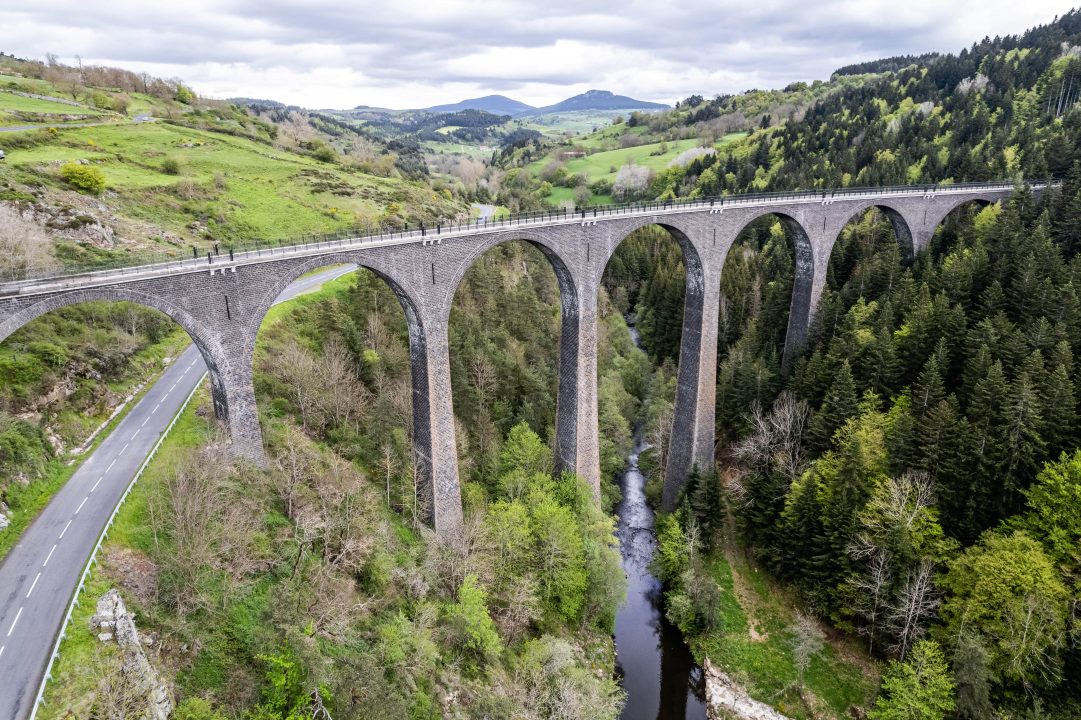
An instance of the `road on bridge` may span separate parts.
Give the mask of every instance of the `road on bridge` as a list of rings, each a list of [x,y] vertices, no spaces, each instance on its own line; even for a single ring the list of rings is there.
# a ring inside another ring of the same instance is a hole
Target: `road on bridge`
[[[69,604],[93,548],[130,483],[192,391],[201,383],[207,370],[195,345],[189,345],[80,467],[25,532],[0,566],[0,719],[22,720],[31,716],[38,689]],[[332,268],[296,281],[277,300],[284,302],[356,269],[355,264]]]

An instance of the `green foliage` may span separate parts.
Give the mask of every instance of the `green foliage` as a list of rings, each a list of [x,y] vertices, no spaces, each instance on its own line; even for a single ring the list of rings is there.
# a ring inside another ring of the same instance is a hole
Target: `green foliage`
[[[178,84],[173,98],[178,102],[187,105],[193,104],[196,98],[194,91],[190,88],[182,84]]]
[[[172,716],[176,720],[226,720],[226,716],[218,710],[215,710],[211,704],[203,698],[195,697],[188,698],[178,703]]]
[[[914,646],[910,657],[903,663],[893,662],[883,678],[883,693],[868,716],[872,720],[941,720],[956,707],[952,696],[954,689],[942,651],[934,641],[921,641]]]
[[[104,191],[106,185],[104,173],[98,167],[76,163],[66,163],[60,167],[60,177],[81,192],[97,195]]]
[[[457,602],[448,609],[447,622],[457,638],[457,644],[473,662],[483,665],[496,660],[502,649],[502,642],[487,609],[487,595],[475,575],[470,574],[465,577],[459,589]]]
[[[949,564],[949,571],[942,581],[950,594],[942,608],[943,638],[956,637],[963,631],[973,633],[986,644],[989,656],[988,665],[994,676],[1003,680],[1033,684],[1057,682],[1061,671],[1058,652],[1066,626],[1068,593],[1054,567],[1038,543],[1021,531],[1006,536],[990,533]]]
[[[161,164],[161,172],[168,175],[179,175],[181,166],[179,161],[175,158],[170,157],[163,160]]]

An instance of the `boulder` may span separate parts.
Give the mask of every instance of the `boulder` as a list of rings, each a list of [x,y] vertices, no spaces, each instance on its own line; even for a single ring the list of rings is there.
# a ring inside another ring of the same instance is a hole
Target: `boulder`
[[[90,621],[91,631],[100,631],[96,634],[101,642],[115,642],[124,653],[119,671],[132,687],[138,688],[138,696],[145,699],[145,711],[141,716],[146,720],[168,720],[174,707],[170,689],[147,658],[136,627],[134,615],[128,611],[118,591],[113,588],[98,600],[95,614]]]
[[[728,675],[712,664],[707,657],[703,668],[705,679],[707,714],[710,720],[718,720],[732,718],[740,720],[791,720],[766,704],[753,699]]]

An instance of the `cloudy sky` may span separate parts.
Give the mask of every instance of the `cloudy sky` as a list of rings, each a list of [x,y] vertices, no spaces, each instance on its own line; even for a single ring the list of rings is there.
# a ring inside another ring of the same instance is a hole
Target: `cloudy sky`
[[[959,50],[988,35],[1016,33],[1068,11],[1076,0],[690,0],[682,1],[522,0],[244,0],[160,2],[153,0],[4,0],[0,5],[0,51],[39,59],[51,51],[66,61],[80,55],[84,63],[116,65],[161,76],[182,78],[202,94],[217,97],[243,96],[269,98],[310,107],[343,108],[362,104],[389,107],[418,107],[499,92],[538,106],[593,88],[669,103],[695,92],[710,95],[826,78],[840,65],[897,54]]]

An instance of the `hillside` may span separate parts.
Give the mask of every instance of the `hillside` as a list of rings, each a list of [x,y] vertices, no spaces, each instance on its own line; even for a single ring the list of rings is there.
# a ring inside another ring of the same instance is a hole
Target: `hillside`
[[[481,110],[496,115],[517,115],[536,109],[532,106],[502,95],[488,95],[483,97],[468,99],[456,103],[434,106],[426,109],[430,113],[451,113],[463,110]]]
[[[584,93],[571,97],[552,105],[536,108],[524,114],[534,116],[588,110],[664,110],[670,107],[664,104],[638,100],[622,95],[617,95],[605,90],[589,90]]]
[[[42,97],[11,96],[5,122],[29,122],[39,129],[0,134],[10,159],[0,169],[0,222],[48,250],[9,264],[9,275],[266,237],[287,227],[334,228],[357,222],[398,223],[467,213],[471,202],[512,210],[803,188],[1060,177],[1063,184],[1036,197],[1023,186],[999,205],[959,207],[916,258],[904,258],[892,222],[876,207],[849,220],[832,250],[814,323],[790,370],[781,366],[796,266],[792,231],[774,215],[752,222],[727,253],[719,289],[715,467],[693,469],[675,512],[656,514],[654,566],[665,616],[702,664],[707,658],[760,700],[795,718],[1075,720],[1081,701],[1078,607],[1081,585],[1081,12],[1020,35],[988,39],[960,52],[889,58],[839,69],[830,80],[714,97],[692,95],[671,108],[576,107],[511,119],[482,109],[316,111],[273,105],[202,102],[176,81],[145,88],[75,82],[69,69],[18,66],[6,81]],[[398,300],[377,276],[364,270],[270,313],[257,341],[255,387],[271,468],[249,468],[226,457],[205,393],[198,397],[119,515],[88,588],[96,596],[116,586],[135,610],[153,663],[174,690],[182,720],[288,720],[325,708],[332,717],[616,720],[623,698],[614,667],[612,627],[625,583],[610,515],[637,426],[648,443],[633,459],[658,499],[672,427],[686,286],[683,256],[668,232],[653,225],[624,241],[605,270],[598,299],[598,396],[603,484],[600,510],[578,479],[551,467],[561,319],[558,284],[546,257],[524,241],[499,244],[472,265],[455,297],[447,332],[466,529],[454,542],[440,543],[424,528],[411,446],[409,337]],[[26,518],[64,478],[53,439],[70,446],[184,340],[160,315],[98,303],[40,318],[0,347],[0,496]],[[68,632],[43,717],[140,716],[146,701],[121,681],[119,653],[89,628],[93,603],[84,603]],[[101,172],[102,188],[75,188],[87,168]],[[93,126],[40,129],[78,122],[55,105],[69,106]],[[630,101],[602,92],[582,104]]]
[[[0,199],[34,221],[51,257],[40,260],[64,267],[88,267],[189,254],[190,248],[284,239],[315,232],[424,220],[428,222],[462,212],[462,208],[424,184],[401,177],[394,152],[374,146],[364,158],[354,155],[329,126],[324,133],[307,116],[262,119],[233,104],[178,101],[169,96],[117,92],[88,85],[75,86],[76,101],[59,97],[65,81],[25,77],[34,66],[22,65],[18,76],[8,60],[8,76],[0,75],[0,122],[29,129],[0,133],[0,146],[8,156],[0,171]],[[82,166],[99,181],[82,189],[64,177],[65,167]]]

